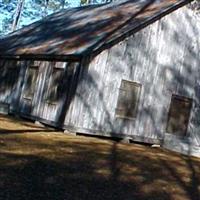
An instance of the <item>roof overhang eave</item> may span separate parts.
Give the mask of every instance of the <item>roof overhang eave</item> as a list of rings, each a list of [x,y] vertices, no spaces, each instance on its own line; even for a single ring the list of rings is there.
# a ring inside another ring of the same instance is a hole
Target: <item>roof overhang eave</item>
[[[82,57],[82,55],[72,55],[74,54],[70,55],[43,55],[39,54],[41,55],[30,54],[14,55],[4,55],[0,54],[0,59],[15,60],[32,60],[49,61],[60,61],[73,62],[77,62],[81,61]]]

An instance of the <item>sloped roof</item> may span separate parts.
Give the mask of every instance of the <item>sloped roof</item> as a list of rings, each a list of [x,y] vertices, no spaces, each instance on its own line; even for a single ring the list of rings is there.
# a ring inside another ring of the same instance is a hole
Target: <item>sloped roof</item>
[[[190,0],[142,0],[138,1],[134,0],[124,0],[113,3],[96,6],[90,6],[68,9],[55,13],[39,21],[25,27],[12,33],[0,40],[0,57],[32,58],[36,56],[41,59],[44,58],[48,59],[52,58],[63,59],[78,59],[82,56],[101,51],[114,42],[114,41],[119,40],[131,33],[135,32],[165,15],[190,2]]]

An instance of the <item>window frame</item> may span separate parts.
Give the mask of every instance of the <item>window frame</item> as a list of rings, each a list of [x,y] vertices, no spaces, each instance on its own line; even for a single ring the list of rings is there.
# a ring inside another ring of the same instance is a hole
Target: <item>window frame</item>
[[[138,110],[140,99],[142,87],[142,84],[140,83],[128,80],[122,79],[121,81],[120,88],[118,88],[118,93],[117,104],[115,110],[115,117],[120,119],[135,120],[137,117]],[[117,108],[119,107],[119,104],[120,94],[121,96],[120,91],[124,91],[126,92],[131,91],[133,90],[125,89],[123,88],[122,85],[123,82],[130,83],[128,84],[136,86],[139,91],[136,93],[138,93],[137,95],[137,99],[135,103],[134,109],[135,109],[133,117],[129,116],[123,115],[118,114],[117,111],[121,109]]]
[[[5,73],[4,78],[6,79],[2,81],[3,83],[3,84],[1,83],[0,89],[0,93],[6,93],[8,90],[11,94],[13,90],[13,88],[17,83],[18,82],[18,78],[20,70],[19,65],[18,67],[17,62],[12,62],[7,63],[6,61],[2,61],[0,64],[1,71],[2,70],[4,71],[2,72],[3,74],[5,69]],[[0,78],[2,79],[2,75]],[[10,65],[11,64],[13,65]]]
[[[172,94],[171,97],[170,104],[169,104],[167,120],[165,131],[168,134],[174,135],[174,136],[182,138],[188,137],[188,127],[190,120],[193,104],[193,100],[192,98],[177,94]],[[187,119],[186,127],[183,133],[180,134],[180,130],[179,132],[177,131],[175,132],[169,131],[168,125],[169,127],[170,120],[172,113],[172,105],[173,99],[175,99],[182,102],[188,102],[189,104],[189,110],[188,114]]]
[[[31,69],[35,69],[37,73],[36,84],[34,87],[34,91],[35,93],[38,78],[39,74],[39,66],[35,65],[30,65],[32,66],[28,66],[26,70],[25,78],[23,92],[23,99],[29,100],[33,100],[34,96],[34,92],[30,98],[29,94],[27,97],[26,94],[27,96],[26,92],[27,88],[26,89],[27,83],[29,70]]]
[[[45,95],[45,102],[48,104],[56,105],[58,102],[59,101],[54,99],[54,100],[49,99],[50,95],[50,89],[52,85],[53,77],[52,75],[55,73],[53,73],[55,69],[56,70],[61,71],[62,75],[61,73],[60,79],[63,79],[64,77],[65,72],[65,68],[59,67],[53,66],[55,67],[52,67],[50,74],[51,74],[50,78],[47,84],[47,91]],[[61,82],[58,83],[61,84]]]

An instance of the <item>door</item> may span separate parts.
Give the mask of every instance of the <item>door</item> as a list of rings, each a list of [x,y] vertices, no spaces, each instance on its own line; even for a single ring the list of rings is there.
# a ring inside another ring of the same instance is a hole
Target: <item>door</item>
[[[22,90],[22,92],[20,100],[20,112],[26,115],[30,115],[33,113],[34,103],[34,99],[38,89],[38,82],[39,66],[33,65],[27,65],[26,68],[26,70],[24,82]]]
[[[73,82],[74,75],[78,67],[78,63],[56,62],[40,61],[35,61],[33,62],[27,62],[26,71],[20,99],[20,112],[27,117],[32,116],[35,118],[44,120],[51,123],[51,125],[55,124],[59,124],[63,122],[67,111],[67,101],[72,82]]]
[[[58,62],[50,62],[48,65],[47,73],[45,78],[45,82],[43,92],[43,96],[42,103],[40,104],[43,108],[42,116],[40,113],[40,115],[42,118],[55,123],[60,124],[64,109],[67,98],[72,81],[72,77],[73,77],[76,66],[76,63]]]

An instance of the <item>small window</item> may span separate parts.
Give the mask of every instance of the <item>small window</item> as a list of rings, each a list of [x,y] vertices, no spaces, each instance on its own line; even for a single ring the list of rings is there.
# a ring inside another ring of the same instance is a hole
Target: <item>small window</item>
[[[37,81],[38,73],[38,67],[31,66],[33,67],[29,67],[27,71],[26,78],[25,82],[24,95],[23,97],[27,99],[32,99],[34,95],[36,85]]]
[[[62,94],[63,83],[64,73],[64,69],[62,68],[53,68],[52,74],[50,80],[50,82],[48,86],[48,89],[46,97],[46,101],[49,103],[55,103],[61,98]]]
[[[141,88],[141,84],[124,80],[121,81],[121,86],[120,86],[118,99],[116,111],[116,117],[129,119],[133,119],[136,118],[137,110],[139,99]]]
[[[16,64],[16,62],[12,62],[6,63],[5,61],[4,65],[0,66],[0,92],[2,92],[11,91],[17,82],[18,80],[19,68]]]
[[[192,106],[192,99],[176,95],[172,95],[172,97],[169,111],[167,127],[167,132],[170,133],[181,136],[185,136],[186,134],[189,120],[191,108]]]

